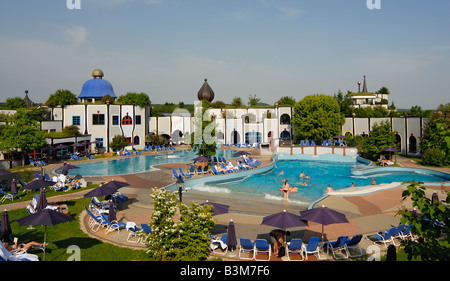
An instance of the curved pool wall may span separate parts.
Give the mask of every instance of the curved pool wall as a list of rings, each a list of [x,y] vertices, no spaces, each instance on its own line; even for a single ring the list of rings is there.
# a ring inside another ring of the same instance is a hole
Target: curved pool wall
[[[359,168],[351,170],[351,174],[357,176],[368,176],[387,173],[407,173],[426,174],[434,176],[445,179],[446,181],[450,181],[450,174],[443,172],[431,169],[422,168],[400,167],[369,167],[365,168]]]

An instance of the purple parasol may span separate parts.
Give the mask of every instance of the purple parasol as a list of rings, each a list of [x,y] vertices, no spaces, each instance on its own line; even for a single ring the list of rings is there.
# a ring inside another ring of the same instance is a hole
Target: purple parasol
[[[5,209],[2,214],[1,224],[0,233],[0,237],[6,237],[12,234],[12,230],[11,227],[8,213],[6,209]]]
[[[206,202],[200,204],[200,206],[210,205],[211,207],[211,212],[214,214],[212,215],[217,215],[224,214],[229,212],[229,206],[223,204],[206,201]]]
[[[324,225],[327,225],[337,223],[349,223],[349,222],[346,218],[345,214],[335,211],[324,206],[323,206],[319,208],[315,208],[303,211],[300,212],[300,218],[303,220],[311,221],[316,222],[322,224],[322,241],[323,239],[323,235]]]

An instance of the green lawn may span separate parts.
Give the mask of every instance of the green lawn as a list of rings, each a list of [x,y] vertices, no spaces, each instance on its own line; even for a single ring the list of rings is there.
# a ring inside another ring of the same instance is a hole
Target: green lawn
[[[81,230],[78,221],[80,213],[84,210],[84,206],[88,205],[90,198],[81,199],[59,202],[57,204],[68,204],[70,215],[76,219],[74,221],[53,226],[47,226],[47,241],[49,244],[46,249],[45,261],[66,261],[72,256],[74,252],[67,253],[68,247],[74,245],[80,248],[80,261],[119,261],[142,260],[149,260],[144,250],[136,250],[115,246],[90,237]],[[18,237],[20,243],[26,243],[32,241],[43,242],[44,236],[44,226],[34,226],[34,229],[28,229],[28,226],[19,226],[16,220],[29,214],[24,208],[15,210],[8,211],[12,229],[12,237]],[[42,261],[43,254],[42,250],[32,249],[27,253],[37,254]]]

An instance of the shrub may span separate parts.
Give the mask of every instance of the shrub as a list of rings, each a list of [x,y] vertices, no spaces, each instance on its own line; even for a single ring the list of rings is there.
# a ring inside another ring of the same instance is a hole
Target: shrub
[[[422,161],[424,165],[435,166],[439,166],[437,167],[443,166],[444,162],[444,157],[439,149],[435,148],[429,148],[427,149],[426,149],[423,155]]]

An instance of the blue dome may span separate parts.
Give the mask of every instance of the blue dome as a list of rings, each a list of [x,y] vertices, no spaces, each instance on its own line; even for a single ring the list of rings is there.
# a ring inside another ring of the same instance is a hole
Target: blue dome
[[[91,98],[100,99],[104,96],[107,95],[111,96],[113,98],[117,98],[113,90],[113,88],[110,82],[101,78],[94,78],[85,82],[83,86],[80,94],[79,97],[81,99]]]

